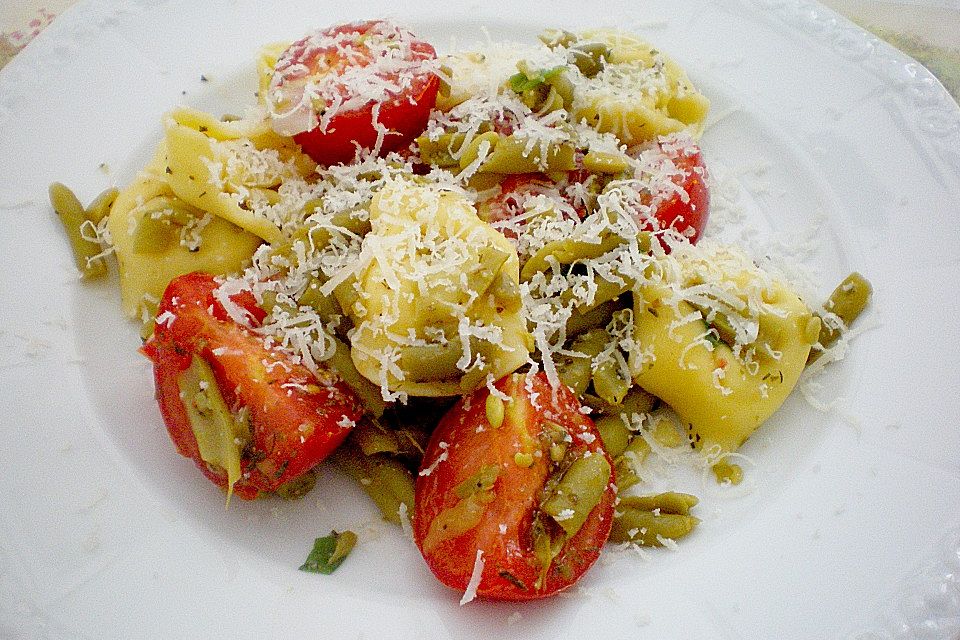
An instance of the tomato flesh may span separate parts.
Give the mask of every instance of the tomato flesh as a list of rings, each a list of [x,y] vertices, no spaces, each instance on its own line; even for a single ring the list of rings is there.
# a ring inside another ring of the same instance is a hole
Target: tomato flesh
[[[610,532],[615,497],[611,473],[600,499],[578,531],[568,539],[545,571],[535,552],[534,524],[551,469],[550,453],[542,438],[547,425],[559,425],[569,436],[568,450],[573,456],[602,455],[608,459],[592,421],[580,411],[580,405],[574,395],[562,385],[554,389],[542,373],[537,375],[515,374],[502,379],[494,386],[509,397],[501,426],[495,428],[488,419],[486,404],[490,391],[484,387],[463,399],[443,417],[431,438],[416,485],[414,538],[431,571],[443,584],[461,591],[468,587],[478,551],[482,551],[483,571],[476,593],[482,597],[507,600],[528,600],[548,596],[572,585],[595,562]],[[482,511],[475,526],[449,534],[439,533],[435,520],[442,519],[462,502],[462,487],[478,474],[492,468],[500,470],[486,500],[480,500]]]
[[[652,207],[655,222],[650,220],[643,221],[643,230],[652,231],[672,228],[689,240],[691,244],[696,244],[703,232],[709,216],[709,192],[706,182],[707,173],[700,149],[692,144],[678,148],[660,143],[658,147],[665,157],[675,168],[668,180],[679,188],[679,192],[668,190],[666,195],[643,195],[641,203]],[[669,246],[662,244],[669,252]]]
[[[212,275],[192,272],[170,282],[158,308],[156,331],[142,350],[153,363],[158,403],[169,434],[180,454],[192,459],[208,478],[222,488],[227,488],[227,476],[223,469],[212,467],[203,460],[177,382],[194,357],[201,357],[211,366],[226,404],[235,410],[242,407],[248,410],[251,432],[241,457],[242,478],[233,485],[233,492],[248,500],[301,476],[330,454],[345,438],[364,411],[351,390],[327,371],[316,375],[282,351],[265,347],[263,339],[229,317],[229,312],[214,293],[218,286]],[[243,313],[255,324],[265,317],[248,292],[230,297],[234,314]]]
[[[439,78],[428,63],[436,58],[435,50],[431,45],[384,21],[369,21],[338,26],[317,32],[294,43],[278,58],[268,100],[275,112],[293,104],[294,108],[279,116],[275,113],[274,124],[282,123],[278,131],[291,136],[321,166],[351,161],[359,149],[377,151],[380,155],[406,147],[425,128],[439,88]],[[325,109],[335,109],[333,116],[324,117]],[[276,106],[278,96],[287,104]]]

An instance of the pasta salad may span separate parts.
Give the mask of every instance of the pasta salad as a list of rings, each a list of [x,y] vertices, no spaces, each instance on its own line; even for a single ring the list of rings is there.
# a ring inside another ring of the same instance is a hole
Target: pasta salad
[[[258,101],[244,115],[216,115],[181,106],[167,114],[157,153],[130,184],[83,207],[63,185],[51,186],[51,202],[65,224],[84,278],[102,277],[109,253],[116,256],[123,312],[143,322],[143,354],[152,362],[160,411],[176,449],[231,498],[301,497],[315,487],[315,466],[328,459],[360,483],[388,521],[408,525],[426,563],[441,582],[472,597],[525,600],[548,596],[573,585],[596,560],[606,542],[669,546],[696,529],[696,496],[645,491],[645,461],[654,446],[688,448],[722,483],[738,483],[743,473],[730,456],[783,404],[806,369],[831,361],[833,346],[868,302],[870,285],[852,273],[822,305],[802,298],[790,283],[759,268],[744,252],[709,237],[710,177],[699,144],[710,103],[672,58],[635,36],[611,30],[545,30],[534,43],[498,44],[442,55],[406,28],[380,19],[319,29],[294,42],[268,45],[257,55]],[[357,538],[351,532],[318,539],[303,569],[328,572],[339,566]]]

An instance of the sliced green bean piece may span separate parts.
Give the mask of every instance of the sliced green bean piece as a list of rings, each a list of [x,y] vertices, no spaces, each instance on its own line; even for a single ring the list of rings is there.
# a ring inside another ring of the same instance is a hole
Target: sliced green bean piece
[[[339,567],[352,550],[358,540],[356,534],[350,531],[337,532],[333,530],[329,536],[316,538],[313,547],[304,563],[298,568],[302,571],[329,575]]]
[[[622,498],[618,506],[640,510],[653,511],[659,509],[661,513],[684,515],[689,515],[691,509],[699,503],[698,497],[689,494],[674,492],[666,492],[658,494],[645,496],[630,496]]]
[[[584,311],[578,308],[574,308],[571,315],[566,324],[566,332],[568,336],[575,336],[589,330],[601,327],[606,327],[609,323],[613,314],[617,311],[623,309],[626,305],[620,300],[609,300],[591,309]]]
[[[521,281],[525,282],[530,280],[536,273],[545,271],[550,268],[550,262],[547,258],[551,257],[561,265],[568,265],[580,260],[595,258],[603,255],[625,242],[622,238],[614,234],[609,234],[601,239],[600,242],[591,242],[573,238],[567,238],[550,242],[544,246],[526,261],[521,272]]]
[[[501,136],[494,131],[489,131],[476,136],[467,144],[458,161],[459,167],[463,170],[479,158],[482,149],[486,147],[486,160],[481,164],[481,168],[488,161],[501,141]],[[511,173],[509,171],[500,173]]]
[[[274,493],[285,500],[296,500],[301,498],[308,494],[316,485],[316,474],[312,471],[307,472],[278,486]]]
[[[407,346],[400,349],[399,367],[406,373],[406,380],[414,382],[434,381],[460,377],[465,373],[457,367],[457,363],[463,354],[463,347],[460,338],[454,338],[446,344],[431,344],[419,346]]]
[[[111,208],[117,197],[119,192],[116,188],[108,188],[96,197],[86,209],[85,211],[87,219],[91,220],[94,224],[98,224],[109,215]]]
[[[359,373],[350,355],[350,347],[338,338],[333,338],[335,346],[333,354],[327,361],[342,379],[357,395],[367,411],[376,418],[382,417],[388,404],[383,400],[380,387],[369,380]]]
[[[584,168],[594,173],[615,174],[619,174],[625,171],[630,167],[629,160],[626,156],[619,154],[615,154],[604,152],[590,151],[584,155],[583,160]]]
[[[194,355],[189,366],[179,377],[177,382],[190,425],[196,440],[201,458],[205,463],[223,470],[227,475],[227,493],[229,501],[234,483],[241,478],[241,455],[244,444],[250,438],[250,427],[247,421],[238,419],[230,410],[222,396],[212,368],[203,358]]]
[[[398,439],[395,433],[374,420],[369,420],[358,423],[351,436],[363,454],[369,456],[381,453],[395,455],[399,453],[400,447]]]
[[[728,483],[734,485],[740,484],[743,478],[743,470],[739,465],[725,462],[717,462],[711,468],[719,484]]]
[[[480,491],[488,491],[492,489],[498,477],[501,467],[497,464],[482,466],[478,472],[469,477],[458,485],[455,489],[456,496],[462,500]]]
[[[850,326],[863,311],[868,303],[872,294],[872,286],[859,272],[853,272],[844,279],[831,294],[824,306],[825,310],[838,316],[846,327]],[[824,321],[821,325],[818,341],[824,350],[833,345],[840,336],[841,331],[829,326]],[[823,353],[822,349],[811,350],[808,360],[808,364],[814,362]]]
[[[592,376],[593,388],[597,395],[606,402],[612,405],[620,405],[629,391],[632,381],[629,377],[625,377],[617,361],[612,358],[608,358],[595,367]]]
[[[82,227],[88,221],[85,210],[73,192],[61,183],[52,183],[49,188],[49,198],[52,206],[62,223],[73,251],[75,264],[83,279],[92,280],[105,276],[107,272],[106,264],[99,256],[102,252],[100,245],[83,237]]]
[[[509,174],[524,173],[533,173],[547,171],[569,171],[576,168],[574,145],[565,143],[551,144],[543,151],[538,144],[526,155],[527,140],[515,135],[500,137],[498,141],[493,147],[480,167],[478,171]],[[464,158],[460,158],[461,167],[465,167]],[[477,158],[476,153],[471,160]]]
[[[638,470],[652,450],[649,445],[641,436],[633,435],[623,454],[615,460],[617,492],[622,492],[639,482]]]
[[[414,498],[414,479],[410,471],[398,461],[385,455],[365,456],[350,442],[339,448],[331,457],[332,461],[342,470],[356,480],[380,510],[383,518],[395,524],[400,524],[400,504],[405,505],[407,514],[413,514]]]
[[[611,467],[606,457],[598,453],[576,459],[563,475],[552,494],[541,504],[541,509],[553,518],[564,530],[569,538],[574,536],[580,529],[592,510],[600,501],[609,483],[611,475]]]
[[[656,516],[650,511],[627,508],[618,505],[619,516],[615,516],[609,540],[614,543],[631,542],[646,546],[664,546],[667,540],[677,540],[689,534],[699,523],[699,519],[694,516],[662,513]]]
[[[584,76],[591,78],[600,73],[603,69],[606,61],[611,56],[611,50],[607,45],[597,42],[590,42],[574,45],[569,48],[568,55],[570,62],[576,66]]]
[[[600,435],[606,451],[613,458],[620,456],[626,449],[632,436],[632,432],[628,428],[620,416],[601,416],[594,421],[596,427]]]

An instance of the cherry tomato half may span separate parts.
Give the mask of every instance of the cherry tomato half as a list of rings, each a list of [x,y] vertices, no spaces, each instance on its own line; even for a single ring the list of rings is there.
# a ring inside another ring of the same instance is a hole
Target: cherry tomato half
[[[467,589],[476,566],[483,566],[476,592],[477,596],[508,600],[528,600],[550,595],[572,585],[596,560],[611,528],[615,495],[610,462],[592,421],[582,413],[576,397],[563,384],[554,389],[542,374],[511,374],[496,383],[497,392],[510,398],[505,402],[484,387],[463,399],[442,418],[428,445],[416,486],[414,539],[433,574],[445,585],[461,591]]]
[[[660,154],[652,154],[653,162],[669,177],[654,181],[651,192],[641,194],[641,204],[651,207],[654,220],[642,221],[646,230],[653,231],[672,228],[695,244],[704,231],[709,213],[709,192],[706,183],[707,174],[700,149],[694,144],[666,144],[662,141],[656,145]]]
[[[175,278],[168,286],[159,306],[155,331],[142,350],[153,363],[158,403],[170,436],[181,454],[192,459],[206,476],[223,489],[228,487],[226,470],[204,462],[181,392],[180,379],[195,357],[201,358],[210,366],[227,407],[233,412],[247,411],[250,433],[240,458],[242,476],[233,484],[233,492],[249,500],[264,492],[269,492],[309,471],[341,443],[363,411],[352,391],[332,374],[322,372],[319,377],[278,349],[265,347],[263,339],[232,319],[214,291],[219,287],[212,275],[196,272]],[[233,314],[244,314],[255,324],[265,316],[249,292],[230,297]]]
[[[369,21],[342,25],[316,32],[292,44],[278,59],[267,97],[275,129],[282,134],[293,136],[307,154],[322,166],[352,160],[359,149],[376,149],[381,154],[406,147],[425,127],[439,88],[439,79],[430,63],[436,56],[435,49],[406,30],[384,21]]]

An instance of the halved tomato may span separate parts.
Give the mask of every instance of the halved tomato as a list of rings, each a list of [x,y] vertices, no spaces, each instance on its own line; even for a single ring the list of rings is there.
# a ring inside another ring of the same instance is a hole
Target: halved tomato
[[[154,334],[142,348],[153,363],[157,398],[169,434],[181,454],[194,460],[203,473],[216,484],[250,500],[262,492],[270,492],[304,474],[332,452],[342,442],[364,411],[351,390],[332,373],[322,372],[317,375],[279,349],[266,346],[263,339],[235,320],[244,315],[252,325],[261,322],[264,315],[249,292],[219,298],[215,293],[219,285],[210,274],[195,272],[174,279],[168,286],[159,306]],[[207,392],[212,381],[228,412],[227,421],[235,418],[243,422],[235,440],[222,432],[211,435],[229,449],[232,441],[238,448],[240,477],[230,484],[226,468],[203,458],[198,440],[194,400],[184,388],[185,379],[197,364],[212,372],[214,380],[201,380],[198,388]]]
[[[440,422],[427,447],[416,486],[414,539],[431,570],[442,583],[460,591],[475,587],[477,596],[508,600],[526,600],[548,596],[572,585],[597,559],[611,528],[615,495],[612,467],[592,421],[582,412],[575,396],[564,386],[552,387],[544,374],[513,374],[497,381],[495,396],[485,387],[462,399]]]
[[[293,136],[307,154],[322,166],[350,161],[360,148],[381,154],[406,147],[425,127],[439,87],[439,79],[431,62],[437,58],[434,48],[405,29],[384,21],[378,20],[341,25],[316,32],[292,44],[278,59],[267,97],[274,128],[281,134]]]
[[[654,231],[673,229],[694,244],[698,241],[706,225],[709,213],[709,192],[706,184],[707,172],[699,147],[692,142],[683,142],[661,139],[653,150],[640,156],[651,170],[650,186],[641,192],[637,212],[645,230]]]

